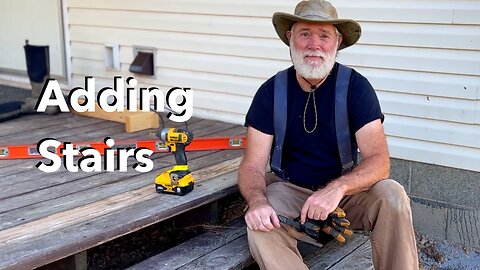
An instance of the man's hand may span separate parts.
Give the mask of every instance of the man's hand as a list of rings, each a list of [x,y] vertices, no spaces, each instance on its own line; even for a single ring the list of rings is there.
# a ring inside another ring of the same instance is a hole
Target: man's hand
[[[245,219],[247,226],[250,230],[257,231],[257,230],[267,232],[272,230],[276,228],[280,228],[280,222],[275,211],[271,205],[265,200],[260,202],[251,204],[245,215]]]
[[[337,207],[341,200],[345,194],[342,189],[334,185],[334,183],[326,186],[326,187],[315,192],[307,199],[301,211],[300,221],[303,225],[307,217],[314,220],[326,220],[329,214],[333,212]]]

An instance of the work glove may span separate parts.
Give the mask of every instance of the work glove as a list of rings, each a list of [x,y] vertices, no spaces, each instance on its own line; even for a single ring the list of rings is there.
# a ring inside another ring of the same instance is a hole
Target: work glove
[[[350,222],[345,218],[346,216],[345,212],[338,206],[334,211],[329,214],[326,220],[315,221],[321,228],[322,231],[327,234],[332,236],[336,240],[341,243],[345,242],[345,236],[349,236],[353,234],[353,231],[349,228]]]
[[[326,220],[315,220],[307,218],[304,224],[300,224],[300,216],[294,219],[280,215],[278,217],[280,221],[287,226],[287,233],[292,237],[311,243],[311,241],[305,240],[305,235],[309,236],[317,241],[321,242],[325,239],[324,234],[332,237],[341,243],[345,243],[345,236],[353,235],[353,231],[349,228],[350,222],[345,218],[346,214],[341,208],[337,207],[333,212],[329,214]],[[314,241],[313,244],[317,244]]]

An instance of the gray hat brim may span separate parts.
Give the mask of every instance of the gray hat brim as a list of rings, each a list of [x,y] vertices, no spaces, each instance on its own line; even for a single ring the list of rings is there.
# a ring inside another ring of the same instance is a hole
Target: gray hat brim
[[[309,18],[290,14],[281,12],[275,12],[272,18],[272,21],[277,34],[284,43],[289,47],[289,42],[286,36],[286,32],[291,30],[293,24],[300,21],[303,22],[322,23],[329,24],[333,24],[343,36],[342,45],[341,43],[338,50],[340,50],[349,47],[356,43],[359,39],[361,35],[361,28],[359,24],[353,20],[347,19],[335,19],[331,20],[315,17]]]

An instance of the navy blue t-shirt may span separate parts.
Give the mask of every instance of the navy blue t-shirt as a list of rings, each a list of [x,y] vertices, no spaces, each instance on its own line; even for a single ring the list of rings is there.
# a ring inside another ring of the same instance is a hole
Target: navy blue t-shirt
[[[303,119],[308,93],[302,90],[296,78],[293,66],[288,69],[287,106],[287,126],[283,148],[282,167],[286,172],[290,182],[303,186],[321,186],[341,176],[341,164],[339,155],[335,130],[334,107],[336,71],[338,67],[337,62],[331,73],[315,92],[315,97],[317,109],[317,126],[314,132],[309,134],[304,130]],[[347,105],[349,114],[352,148],[357,149],[357,145],[354,133],[371,121],[384,118],[375,92],[368,80],[353,69],[350,81]],[[250,126],[266,134],[274,135],[273,116],[274,84],[274,76],[261,86],[255,95],[246,117],[245,126]],[[312,130],[315,124],[315,118],[312,95],[307,108],[305,121],[307,130]]]

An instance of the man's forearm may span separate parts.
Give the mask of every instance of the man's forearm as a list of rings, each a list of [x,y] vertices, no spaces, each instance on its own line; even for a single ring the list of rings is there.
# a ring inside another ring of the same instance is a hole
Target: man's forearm
[[[265,173],[266,172],[262,172],[254,167],[242,163],[239,169],[238,180],[238,185],[241,193],[250,207],[255,204],[262,203],[266,203],[267,199],[265,195],[266,190]]]

